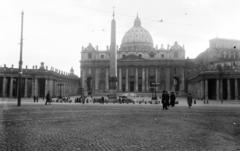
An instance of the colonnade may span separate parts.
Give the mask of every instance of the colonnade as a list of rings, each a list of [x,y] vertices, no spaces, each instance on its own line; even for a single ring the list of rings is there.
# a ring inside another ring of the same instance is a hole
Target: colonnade
[[[239,91],[240,78],[229,78],[225,77],[227,78],[215,79],[203,79],[199,81],[201,82],[190,83],[188,87],[188,92],[192,93],[194,98],[201,98],[207,100],[239,100],[239,96],[240,90]]]
[[[43,78],[38,78],[24,77],[22,78],[21,95],[23,97],[30,97],[37,96],[42,97],[46,96],[47,92],[49,91],[52,96],[62,96],[77,95],[78,91],[78,82],[70,80],[64,79],[65,80]],[[12,77],[2,76],[4,77],[0,77],[0,96],[3,97],[17,97],[17,83],[18,77]]]
[[[237,78],[232,79],[233,78],[229,78],[227,79],[216,79],[216,87],[215,91],[217,101],[218,100],[235,100],[233,99],[238,100],[239,94],[239,83]],[[209,80],[207,79],[205,80],[204,81],[204,97],[207,101],[209,98],[209,94],[210,96],[209,89]],[[230,82],[231,79],[233,82]],[[234,95],[234,96],[232,95],[233,93]],[[223,81],[225,80],[226,82]],[[228,91],[225,91],[226,90]]]
[[[185,81],[184,76],[184,71],[183,67],[179,67],[177,73],[173,73],[173,69],[171,72],[172,67],[165,67],[159,66],[157,67],[119,67],[118,70],[118,78],[117,76],[118,82],[118,91],[121,92],[150,92],[151,87],[150,86],[150,82],[155,82],[160,83],[160,86],[156,87],[157,92],[158,91],[167,90],[169,91],[173,89],[173,76],[176,75],[180,78],[180,86],[179,90],[184,91],[185,84],[184,81]],[[94,91],[99,91],[99,86],[100,77],[103,77],[100,73],[103,73],[104,76],[105,86],[104,91],[108,91],[109,89],[109,68],[83,68],[82,71],[81,75],[82,79],[82,88],[87,89],[87,82],[86,82],[88,77],[91,77],[91,84],[92,88],[90,88]],[[150,74],[150,70],[151,68],[151,72]],[[131,74],[130,72],[131,69]]]

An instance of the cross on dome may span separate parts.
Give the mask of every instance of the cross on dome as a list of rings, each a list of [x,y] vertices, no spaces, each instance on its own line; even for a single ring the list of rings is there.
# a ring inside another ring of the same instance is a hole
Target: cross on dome
[[[141,22],[139,17],[137,13],[137,16],[134,22],[134,27],[140,27],[141,26]]]

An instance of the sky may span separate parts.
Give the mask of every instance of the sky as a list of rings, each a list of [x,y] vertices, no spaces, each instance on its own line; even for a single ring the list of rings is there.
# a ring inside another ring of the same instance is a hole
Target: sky
[[[193,58],[208,48],[209,40],[217,37],[221,38],[236,39],[240,40],[240,1],[238,0],[20,0],[0,0],[0,66],[6,64],[9,68],[13,63],[14,67],[18,67],[20,44],[21,11],[24,11],[23,52],[23,68],[27,65],[29,69],[34,65],[40,65],[40,62],[44,62],[48,67],[52,67],[69,73],[71,67],[75,69],[75,74],[80,75],[80,63],[82,46],[85,47],[90,43],[94,46],[98,46],[100,50],[106,50],[107,45],[110,45],[110,25],[112,17],[112,13],[114,8],[117,27],[117,43],[119,46],[124,35],[133,25],[134,20],[138,14],[141,20],[143,27],[149,31],[152,36],[154,44],[160,47],[162,43],[166,49],[168,44],[173,45],[175,41],[185,46],[186,57]]]

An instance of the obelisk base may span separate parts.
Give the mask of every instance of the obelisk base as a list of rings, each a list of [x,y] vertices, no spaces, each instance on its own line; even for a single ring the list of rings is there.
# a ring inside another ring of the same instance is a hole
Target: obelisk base
[[[110,77],[109,80],[109,92],[108,99],[109,97],[109,102],[116,103],[117,101],[117,77]]]

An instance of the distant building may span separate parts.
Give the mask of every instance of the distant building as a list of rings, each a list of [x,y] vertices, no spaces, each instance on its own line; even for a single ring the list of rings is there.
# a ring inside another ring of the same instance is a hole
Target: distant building
[[[182,94],[185,90],[185,51],[184,46],[180,46],[176,41],[173,46],[168,45],[165,49],[162,44],[160,48],[153,46],[153,40],[151,34],[146,29],[142,27],[139,17],[137,16],[132,27],[128,30],[122,39],[120,47],[117,47],[117,89],[118,93],[132,92],[139,93],[151,93],[154,89],[154,83],[158,83],[160,84],[156,89],[158,93],[163,90],[174,91]],[[81,87],[85,89],[85,92],[90,92],[96,95],[110,92],[109,91],[110,64],[112,56],[110,55],[113,48],[108,46],[106,50],[99,50],[98,47],[94,47],[91,43],[86,47],[82,47],[81,56]],[[112,26],[111,32],[116,31],[115,26]],[[115,39],[111,39],[111,44],[117,40]]]
[[[35,96],[42,97],[46,96],[48,90],[53,97],[66,96],[70,96],[79,94],[79,77],[74,74],[74,70],[72,69],[71,68],[70,73],[66,73],[52,68],[45,67],[43,62],[40,66],[41,67],[33,66],[32,70],[27,68],[23,69],[22,83],[21,94],[22,97],[31,97]],[[4,64],[4,67],[0,67],[0,97],[17,97],[17,93],[18,73],[18,69],[13,67],[6,67]]]
[[[194,65],[192,64],[191,68],[187,71],[189,71],[188,82],[188,92],[193,93],[194,97],[199,98],[217,100],[239,100],[240,88],[239,90],[240,82],[240,41],[236,40],[224,39],[216,38],[209,41],[209,48],[205,51],[200,54],[194,61]]]

